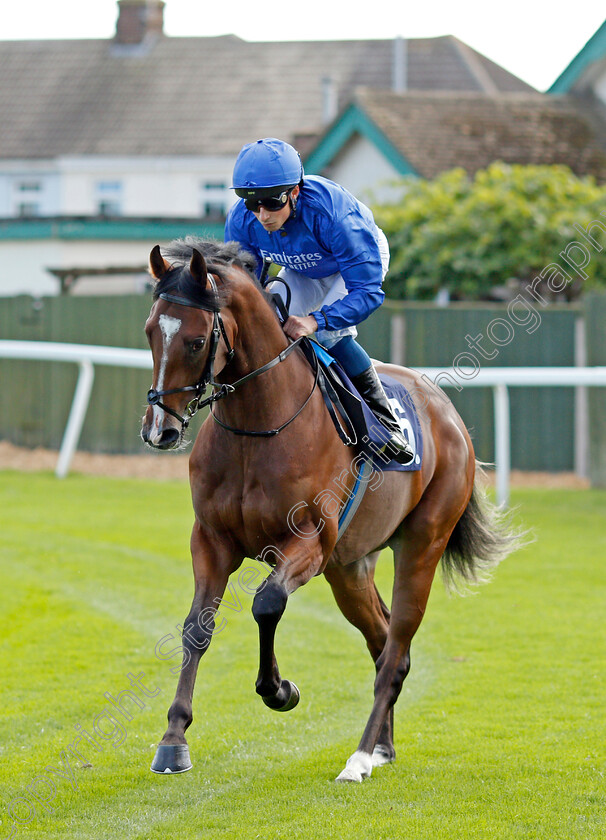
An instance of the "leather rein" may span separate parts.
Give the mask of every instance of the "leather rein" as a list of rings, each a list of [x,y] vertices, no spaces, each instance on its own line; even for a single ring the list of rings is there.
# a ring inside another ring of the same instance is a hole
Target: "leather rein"
[[[294,421],[309,403],[318,384],[319,372],[319,365],[315,364],[315,375],[312,389],[305,401],[293,416],[279,427],[264,431],[245,430],[230,426],[219,419],[212,410],[212,404],[226,397],[246,382],[264,373],[285,360],[304,338],[300,338],[290,344],[269,362],[230,384],[216,382],[214,376],[214,363],[219,343],[222,338],[227,350],[227,364],[233,359],[235,352],[229,341],[221,315],[219,304],[213,305],[203,305],[181,296],[162,292],[158,297],[163,300],[183,306],[205,310],[213,313],[213,325],[211,335],[211,343],[208,358],[200,379],[194,384],[182,387],[163,390],[150,389],[147,394],[148,405],[160,407],[181,422],[183,429],[187,428],[192,417],[202,408],[210,405],[210,413],[214,421],[223,428],[237,435],[260,437],[268,437],[275,436]],[[164,404],[161,399],[168,395],[193,392],[195,397],[186,405],[184,417]],[[208,281],[218,300],[217,287],[213,276],[208,273]],[[204,398],[208,384],[215,389],[208,397]]]

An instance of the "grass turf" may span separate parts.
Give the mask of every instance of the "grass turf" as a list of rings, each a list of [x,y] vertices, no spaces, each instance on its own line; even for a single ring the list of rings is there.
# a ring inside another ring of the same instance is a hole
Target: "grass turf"
[[[523,490],[513,493],[520,523],[534,530],[537,542],[502,563],[493,581],[468,598],[448,597],[437,578],[426,616],[412,647],[412,670],[396,706],[396,764],[377,769],[363,785],[336,785],[333,780],[355,749],[370,710],[374,670],[361,636],[340,615],[324,579],[315,579],[292,597],[278,631],[277,653],[282,675],[296,681],[303,696],[297,709],[283,716],[266,709],[254,692],[257,661],[256,626],[250,614],[250,597],[238,590],[241,611],[224,609],[225,623],[202,662],[194,702],[195,719],[188,736],[195,769],[181,776],[161,777],[148,772],[174,691],[178,658],[159,660],[153,649],[187,615],[192,589],[188,542],[192,515],[188,488],[182,484],[72,476],[59,482],[51,474],[0,473],[2,626],[1,668],[4,700],[0,713],[0,837],[34,838],[240,838],[410,838],[416,840],[495,838],[604,838],[606,640],[603,627],[606,598],[604,491]],[[131,720],[117,713],[110,701],[126,688],[134,691],[140,702],[122,698]],[[389,596],[391,562],[387,552],[378,569],[379,588]],[[79,746],[83,761],[77,761],[69,745]],[[95,733],[99,750],[83,733]],[[179,643],[162,645],[166,654]]]

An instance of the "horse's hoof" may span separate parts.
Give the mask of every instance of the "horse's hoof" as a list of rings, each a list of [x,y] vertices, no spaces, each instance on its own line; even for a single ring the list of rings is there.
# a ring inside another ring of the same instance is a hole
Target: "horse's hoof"
[[[373,760],[371,755],[365,752],[360,751],[356,751],[348,760],[344,769],[335,780],[339,782],[361,782],[366,778],[370,777],[373,765]]]
[[[382,766],[395,761],[395,752],[382,745],[377,745],[374,750],[372,756],[372,766],[375,767]]]
[[[292,682],[288,680],[282,680],[281,686],[277,694],[272,696],[262,697],[264,704],[275,711],[284,712],[292,710],[299,702],[300,698],[300,693],[298,687]]]
[[[192,769],[192,765],[187,744],[179,744],[175,745],[159,745],[150,769],[152,772],[160,774],[176,774],[185,772]]]

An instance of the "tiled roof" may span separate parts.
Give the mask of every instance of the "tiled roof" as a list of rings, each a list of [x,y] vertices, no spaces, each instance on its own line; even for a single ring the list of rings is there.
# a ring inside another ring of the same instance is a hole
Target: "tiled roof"
[[[295,135],[320,133],[322,126],[322,77],[330,77],[338,90],[338,105],[343,108],[359,85],[385,89],[391,87],[394,40],[251,43],[230,35],[210,38],[160,38],[149,48],[139,45],[130,49],[105,40],[25,41],[0,42],[0,158],[50,158],[61,155],[212,155],[235,154],[243,143],[259,137],[275,135],[291,140]],[[408,88],[421,91],[533,91],[529,86],[451,36],[406,41]]]
[[[438,92],[424,93],[412,91],[402,94],[363,87],[355,92],[355,103],[378,127],[396,149],[422,177],[431,178],[444,171],[459,165],[472,173],[496,160],[512,163],[531,164],[566,164],[579,175],[593,174],[602,181],[606,181],[606,111],[598,102],[587,103],[575,97],[546,95],[538,93],[503,93],[491,95],[471,92],[449,93]]]

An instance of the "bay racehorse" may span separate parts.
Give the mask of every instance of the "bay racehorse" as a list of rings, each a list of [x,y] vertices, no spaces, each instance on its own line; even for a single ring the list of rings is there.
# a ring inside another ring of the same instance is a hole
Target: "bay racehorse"
[[[156,772],[177,773],[191,768],[185,733],[192,721],[192,699],[199,660],[211,641],[216,610],[229,579],[246,557],[262,559],[274,568],[255,593],[251,610],[259,629],[260,661],[256,690],[268,707],[282,712],[295,707],[300,695],[294,683],[281,677],[274,652],[274,635],[290,595],[314,576],[324,574],[345,617],[362,632],[376,667],[373,707],[359,744],[337,779],[361,781],[377,766],[394,760],[393,708],[410,667],[410,643],[422,620],[439,559],[448,577],[456,573],[473,581],[514,547],[515,538],[499,520],[499,513],[474,486],[476,466],[473,447],[464,424],[445,394],[411,370],[386,364],[378,368],[405,385],[418,405],[424,439],[422,468],[411,472],[386,472],[367,491],[345,534],[338,540],[338,513],[357,479],[356,449],[343,444],[328,413],[314,371],[298,345],[287,339],[266,293],[253,275],[254,261],[236,245],[187,238],[150,252],[150,272],[156,283],[146,331],[153,357],[153,382],[142,426],[142,439],[159,450],[179,447],[190,416],[201,406],[206,386],[211,385],[211,414],[200,428],[190,458],[190,479],[195,517],[191,539],[195,592],[183,633],[183,662],[165,733],[151,767]],[[391,611],[383,602],[373,580],[379,551],[388,545],[394,552],[394,578]],[[325,505],[326,488],[337,494],[339,504]]]

